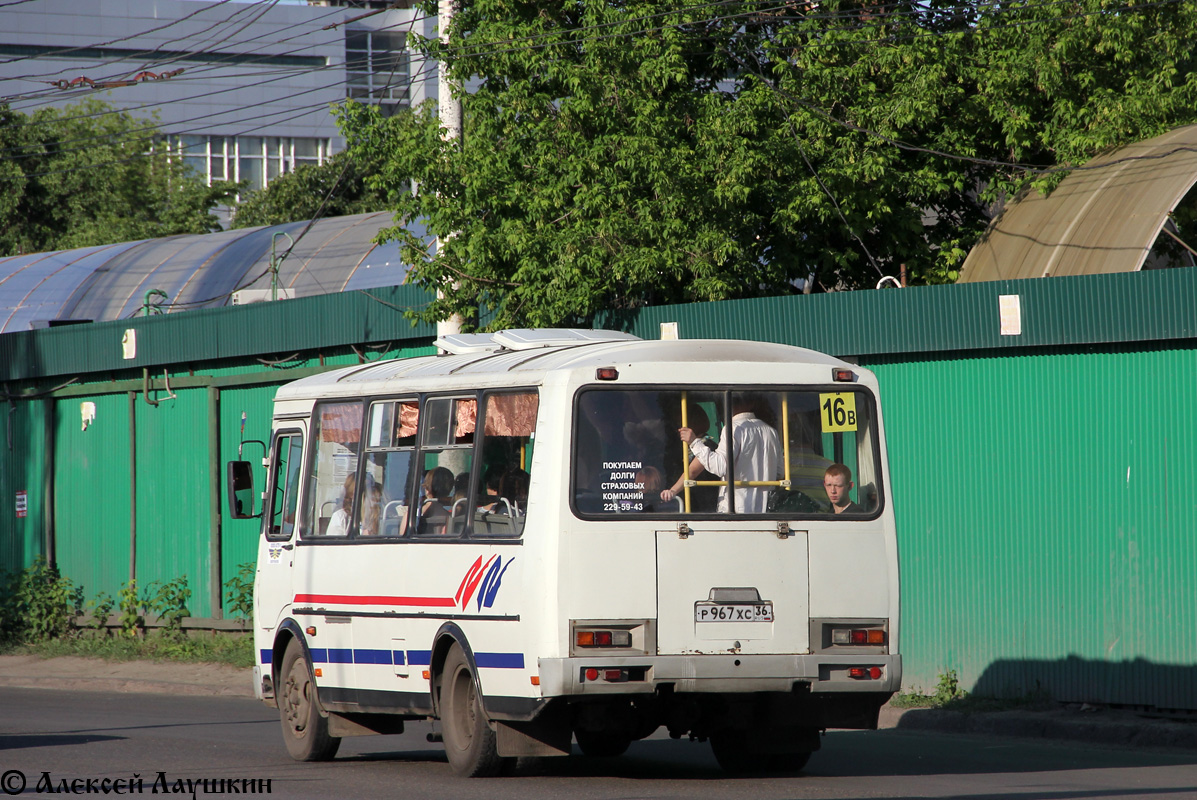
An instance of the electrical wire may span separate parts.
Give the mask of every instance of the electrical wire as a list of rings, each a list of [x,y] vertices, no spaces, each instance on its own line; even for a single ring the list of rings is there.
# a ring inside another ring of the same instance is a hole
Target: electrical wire
[[[226,4],[234,0],[213,0],[212,4],[207,4],[192,12],[159,26],[132,34],[96,44],[58,49],[49,53],[45,53],[34,56],[18,56],[7,59],[0,60],[0,65],[37,58],[70,53],[97,47],[102,47],[136,38],[170,28],[209,10],[213,5],[218,6]],[[255,4],[265,2],[277,2],[277,0],[250,0]]]

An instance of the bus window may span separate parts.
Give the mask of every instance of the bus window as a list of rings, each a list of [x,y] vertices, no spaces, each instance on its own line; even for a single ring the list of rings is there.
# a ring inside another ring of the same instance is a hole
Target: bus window
[[[267,534],[269,538],[289,539],[294,529],[297,503],[303,439],[299,432],[281,433],[276,437],[271,480],[271,484],[274,488],[269,516],[270,522]]]
[[[539,400],[536,392],[487,394],[484,405],[484,430],[479,450],[481,459],[480,484],[477,488],[474,521],[474,535],[521,537],[525,525],[531,480],[530,473]]]
[[[414,445],[418,419],[418,401],[376,402],[371,407],[364,467],[364,486],[360,496],[358,515],[358,531],[361,536],[376,536],[397,537],[406,535],[408,517],[411,469],[414,461]]]
[[[313,418],[313,442],[308,497],[301,535],[306,537],[329,536],[345,536],[349,533],[350,519],[356,483],[359,448],[362,430],[362,406],[360,402],[346,403],[322,403],[317,405]]]
[[[460,476],[465,475],[464,482],[468,482],[473,463],[473,446],[477,414],[477,398],[449,398],[440,397],[427,399],[420,421],[421,429],[419,500],[415,533],[421,536],[461,536],[469,519],[468,499],[456,495]]]
[[[801,391],[619,390],[593,389],[580,393],[575,421],[573,506],[582,514],[744,514],[785,516],[838,514],[872,515],[880,506],[873,397],[864,391],[821,391],[813,389]],[[832,465],[845,489],[834,509],[824,484]]]

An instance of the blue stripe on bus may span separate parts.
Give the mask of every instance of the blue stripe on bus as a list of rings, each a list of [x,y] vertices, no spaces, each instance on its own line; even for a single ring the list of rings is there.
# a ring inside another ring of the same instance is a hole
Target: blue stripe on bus
[[[393,651],[370,649],[340,649],[310,648],[309,653],[313,664],[335,663],[348,664],[359,664],[428,666],[431,661],[431,650],[414,650],[405,652],[397,650]],[[491,653],[479,652],[474,654],[477,668],[524,669],[524,655],[520,653]],[[260,650],[261,664],[268,665],[272,663],[272,652],[269,648]]]
[[[476,667],[482,668],[524,669],[524,655],[520,653],[490,653],[476,652],[474,655]]]
[[[357,664],[369,664],[392,665],[392,656],[390,650],[361,649],[353,649],[353,661]]]

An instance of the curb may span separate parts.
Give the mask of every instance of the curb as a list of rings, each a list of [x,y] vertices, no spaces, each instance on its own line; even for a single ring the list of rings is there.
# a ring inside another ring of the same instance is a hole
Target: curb
[[[44,659],[34,656],[0,656],[0,687],[83,691],[94,692],[167,694],[220,697],[254,697],[251,669],[218,664],[135,661],[122,662],[80,657],[63,657]]]
[[[883,707],[879,727],[889,729],[1039,739],[1128,747],[1197,750],[1197,724],[1142,717],[1127,711],[1087,707],[1054,709],[1045,711],[1004,711],[967,713],[942,709],[897,709]]]

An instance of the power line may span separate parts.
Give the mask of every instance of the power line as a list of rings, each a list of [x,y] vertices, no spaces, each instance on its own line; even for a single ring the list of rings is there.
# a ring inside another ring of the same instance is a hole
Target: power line
[[[169,101],[158,101],[97,112],[75,115],[68,117],[31,121],[30,126],[53,124],[77,119],[92,118],[120,112],[128,113],[140,110],[158,107],[168,102],[188,102],[229,92],[228,87],[218,87],[196,94],[186,96]],[[296,74],[312,74],[328,71],[337,71],[343,69],[342,65],[335,63],[312,69],[300,70],[280,70],[267,73],[258,72],[245,74],[256,75],[266,74],[268,77],[253,83],[238,85],[236,89],[245,89],[268,84]],[[418,16],[407,21],[388,26],[380,30],[390,30],[406,26],[409,30],[418,22],[423,21],[426,17]],[[344,81],[336,80],[300,93],[305,94],[322,89],[330,89],[334,87],[344,85]],[[218,113],[222,114],[235,113],[251,107],[247,105],[234,107]],[[172,126],[183,124],[191,120],[177,120],[167,123]],[[178,78],[173,82],[180,83],[194,79]],[[219,79],[225,80],[235,76],[221,75]],[[13,151],[13,147],[0,152]],[[193,71],[193,75],[200,71]]]
[[[210,9],[211,5],[205,5],[195,11],[159,26],[147,30],[93,45],[63,48],[41,56],[52,55],[59,55],[74,52],[92,47],[101,47],[110,45],[160,31],[181,23]],[[31,59],[39,56],[18,56],[0,61],[0,65]],[[218,6],[232,2],[232,0],[214,0],[214,5]],[[250,0],[255,4],[266,2],[277,2],[277,0]]]
[[[211,51],[200,48],[164,59],[153,59],[141,62],[143,67],[154,66],[158,67],[200,56],[223,55],[226,60],[236,60],[248,55],[260,54],[265,50],[320,32],[317,30],[308,30],[302,33],[269,42],[250,50],[230,50],[229,48],[242,46],[296,27],[304,26],[343,12],[342,8],[307,21],[296,23],[243,40],[232,42],[224,41],[224,49],[220,51]],[[133,60],[141,60],[143,56],[151,56],[160,51],[163,46],[159,46],[154,49],[141,51],[131,55],[126,55],[95,63],[96,68]],[[52,72],[0,77],[3,81],[37,80],[75,70],[73,65]],[[219,58],[205,60],[209,64],[217,64],[213,66],[189,69],[189,73],[203,72],[219,68]],[[319,43],[299,50],[289,49],[289,54],[325,46],[326,44]],[[35,95],[40,96],[52,95],[54,90],[42,90]],[[219,21],[209,28],[225,24],[231,21],[232,17]],[[36,93],[27,93],[18,98],[33,98]],[[245,24],[245,27],[258,19],[269,9],[265,9],[259,17]],[[173,39],[166,43],[172,43],[180,39]],[[19,96],[9,96],[10,101]]]

